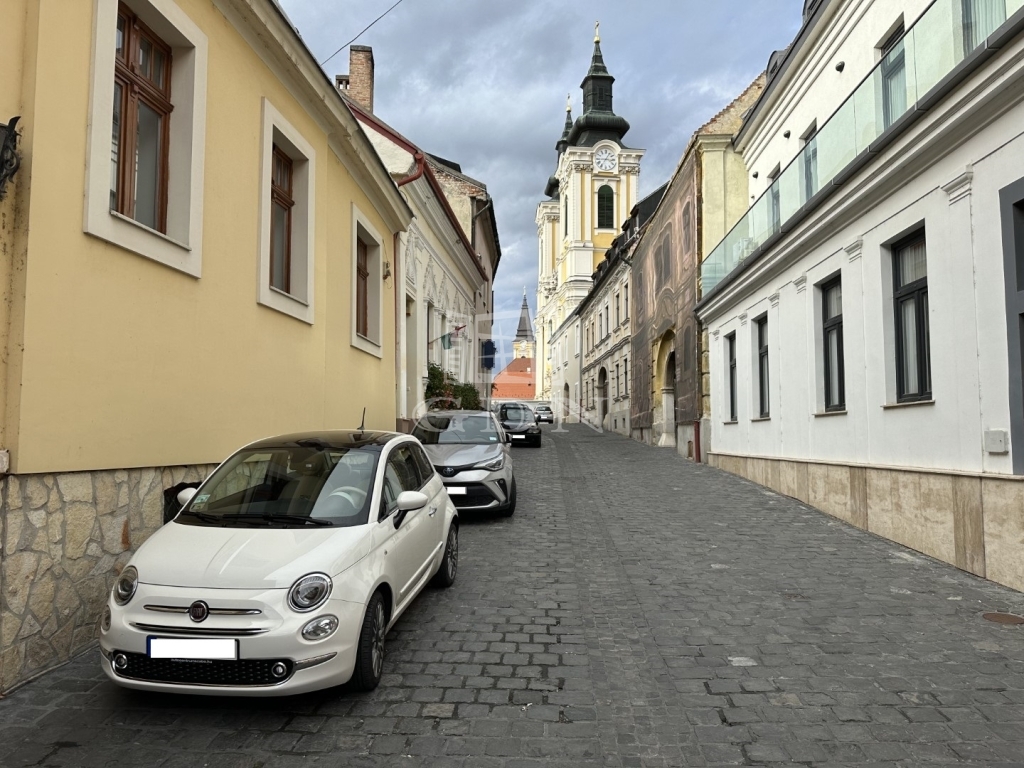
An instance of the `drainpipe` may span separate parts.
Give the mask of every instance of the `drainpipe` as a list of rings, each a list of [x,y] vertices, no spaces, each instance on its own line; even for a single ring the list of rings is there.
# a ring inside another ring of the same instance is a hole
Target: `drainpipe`
[[[420,152],[416,152],[414,155],[414,160],[416,164],[416,170],[410,175],[398,181],[397,185],[399,188],[418,179],[423,176],[426,167],[424,155]]]
[[[400,232],[395,232],[393,236],[393,263],[392,274],[394,281],[395,325],[396,337],[395,344],[396,388],[397,392],[396,405],[396,429],[400,429],[404,416],[404,408],[405,388],[401,379],[403,345],[405,341],[405,334],[402,322],[404,316],[405,306],[404,297],[401,296],[401,289],[400,260],[399,256],[400,244]],[[408,378],[408,371],[406,371],[406,381]]]

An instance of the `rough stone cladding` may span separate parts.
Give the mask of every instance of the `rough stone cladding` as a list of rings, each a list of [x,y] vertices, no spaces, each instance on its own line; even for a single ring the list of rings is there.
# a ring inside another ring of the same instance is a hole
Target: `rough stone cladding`
[[[97,637],[98,621],[114,581],[139,546],[164,524],[164,490],[182,482],[200,482],[214,469],[213,465],[10,476],[0,480],[0,540],[3,555],[0,570],[0,692],[70,658],[93,643]]]

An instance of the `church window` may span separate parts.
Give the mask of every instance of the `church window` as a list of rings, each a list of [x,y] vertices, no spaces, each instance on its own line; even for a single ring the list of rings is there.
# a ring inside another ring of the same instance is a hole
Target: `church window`
[[[598,191],[598,229],[614,229],[614,192],[609,185],[603,185]]]

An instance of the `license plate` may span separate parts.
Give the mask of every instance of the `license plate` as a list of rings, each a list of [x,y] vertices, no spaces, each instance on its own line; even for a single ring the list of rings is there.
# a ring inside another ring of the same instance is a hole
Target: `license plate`
[[[516,440],[522,440],[526,439],[526,435],[512,435],[513,439]]]
[[[201,638],[193,639],[148,637],[148,654],[150,658],[159,659],[212,660],[238,660],[238,640],[230,638]]]
[[[466,495],[467,491],[465,487],[448,487],[447,490],[449,495]]]

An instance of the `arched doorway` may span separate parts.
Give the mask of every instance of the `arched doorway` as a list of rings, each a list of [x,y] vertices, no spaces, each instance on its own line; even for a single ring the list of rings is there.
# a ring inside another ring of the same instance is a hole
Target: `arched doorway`
[[[562,407],[561,409],[563,421],[567,421],[570,414],[570,392],[569,383],[564,384],[562,398]]]
[[[608,376],[606,368],[602,367],[598,373],[597,386],[597,426],[604,429],[604,422],[608,412],[608,405],[607,401],[608,389]]]
[[[656,411],[655,426],[657,433],[656,445],[663,447],[676,447],[676,368],[675,341],[674,332],[669,331],[661,339],[658,347],[654,397]]]

